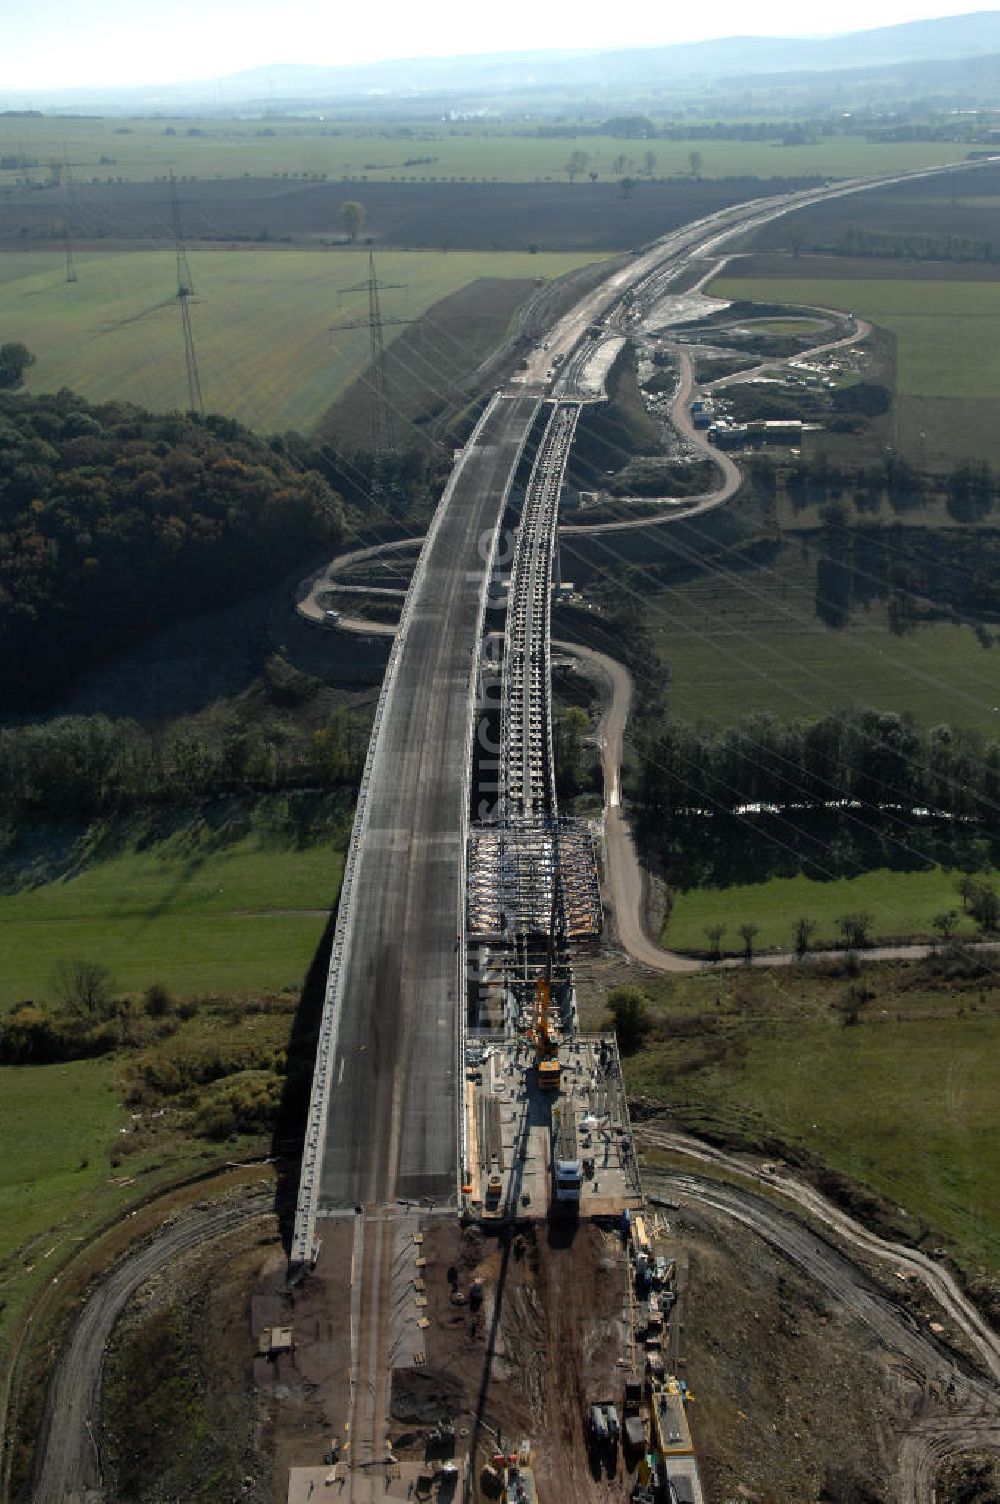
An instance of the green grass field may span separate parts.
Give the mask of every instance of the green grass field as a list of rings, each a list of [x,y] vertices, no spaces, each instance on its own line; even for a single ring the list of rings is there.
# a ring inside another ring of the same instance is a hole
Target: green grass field
[[[630,1089],[663,1102],[692,1128],[709,1126],[761,1147],[766,1134],[775,1134],[855,1179],[907,1213],[897,1224],[914,1235],[921,1220],[971,1268],[1000,1266],[1000,1102],[995,1089],[995,1061],[1000,1042],[997,988],[972,983],[961,993],[932,984],[922,988],[914,967],[887,964],[865,970],[864,977],[873,994],[857,1027],[845,1028],[831,1005],[846,988],[846,979],[811,977],[807,972],[713,975],[669,987],[653,984],[663,1036],[625,1064]]]
[[[90,1227],[126,1204],[128,1191],[112,1183],[117,1173],[109,1167],[108,1152],[127,1119],[113,1061],[103,1060],[34,1067],[0,1067],[0,1139],[6,1148],[0,1164],[0,1367],[6,1358],[7,1341],[26,1300],[44,1286],[80,1243]]]
[[[688,174],[690,152],[699,151],[701,176],[850,176],[962,161],[967,148],[953,143],[870,143],[860,137],[828,139],[804,146],[707,140],[645,142],[599,135],[553,138],[536,137],[510,127],[414,122],[403,136],[384,124],[176,119],[19,119],[0,120],[0,155],[36,162],[29,170],[35,183],[49,182],[66,149],[73,182],[146,181],[175,172],[179,177],[220,178],[321,175],[336,180],[566,180],[564,166],[575,149],[588,154],[588,168],[611,180],[616,157],[627,157],[626,174],[642,172],[647,149],[655,154],[655,175]],[[24,177],[23,167],[0,171],[0,186]]]
[[[0,1164],[0,1283],[4,1280],[4,1267],[14,1250],[22,1250],[21,1263],[43,1261],[49,1246],[35,1241],[66,1216],[72,1204],[94,1195],[108,1178],[108,1146],[126,1118],[113,1062],[100,1060],[30,1068],[0,1067],[0,1139],[12,1152],[5,1153]],[[72,1240],[73,1227],[65,1224],[59,1239],[61,1245]]]
[[[823,330],[825,326],[822,320],[790,317],[786,318],[780,318],[753,320],[748,322],[754,333],[762,333],[783,335],[812,334]]]
[[[840,915],[867,911],[873,915],[872,940],[935,934],[931,924],[936,914],[955,909],[961,915],[956,934],[973,936],[978,931],[972,919],[961,914],[962,905],[956,884],[960,874],[937,868],[930,871],[900,872],[881,869],[857,877],[820,881],[800,875],[793,878],[773,878],[764,883],[692,890],[676,894],[671,915],[660,942],[674,950],[707,950],[706,926],[723,924],[722,949],[739,953],[743,948],[738,926],[753,923],[759,927],[753,943],[757,950],[794,948],[794,925],[800,917],[813,918],[818,927],[811,943],[814,948],[843,944],[835,923]],[[996,880],[998,874],[983,873],[982,878]]]
[[[1000,282],[849,280],[746,278],[728,275],[714,281],[708,290],[713,296],[837,308],[860,315],[894,334],[897,342],[897,391],[903,397],[994,398],[1000,395]]]
[[[815,720],[831,708],[861,703],[912,715],[920,725],[933,725],[945,721],[980,731],[986,739],[1000,737],[1000,706],[995,649],[983,649],[970,629],[943,623],[921,626],[901,640],[888,630],[884,606],[876,603],[868,610],[853,610],[847,627],[834,632],[815,616],[812,575],[789,548],[773,570],[691,581],[649,597],[649,618],[670,676],[669,707],[677,719],[725,726],[765,707],[780,719]]]
[[[44,999],[51,993],[51,969],[60,958],[86,957],[107,964],[123,991],[140,991],[158,981],[183,997],[300,985],[323,932],[327,913],[338,891],[344,857],[328,843],[301,850],[268,843],[254,834],[221,849],[179,834],[147,850],[136,851],[89,866],[78,876],[0,898],[0,922],[4,935],[4,963],[0,980],[0,1008],[25,998]]]
[[[189,255],[198,300],[191,308],[205,405],[264,431],[309,430],[365,367],[369,357],[367,329],[331,332],[330,325],[367,317],[367,295],[362,291],[341,296],[338,290],[365,281],[368,254],[361,251],[220,250]],[[80,253],[79,281],[67,284],[61,255],[46,252],[0,254],[0,325],[5,340],[22,340],[38,357],[28,382],[33,392],[69,387],[91,400],[127,399],[155,411],[185,410],[188,400],[180,320],[175,298],[176,270],[172,252]],[[405,290],[383,294],[383,313],[413,320],[442,298],[480,277],[553,278],[594,259],[592,255],[507,253],[414,253],[380,253],[377,272],[384,281],[405,284]],[[429,334],[426,377],[431,387],[435,379],[433,348]]]

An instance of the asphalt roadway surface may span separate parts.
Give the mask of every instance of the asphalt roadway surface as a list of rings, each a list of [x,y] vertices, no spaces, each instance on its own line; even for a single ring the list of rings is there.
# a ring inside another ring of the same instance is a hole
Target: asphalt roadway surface
[[[458,1037],[464,1003],[457,939],[464,907],[462,847],[468,797],[463,777],[470,736],[470,686],[480,622],[484,545],[498,524],[512,472],[537,408],[537,396],[500,397],[472,445],[442,505],[414,579],[396,671],[386,700],[371,773],[367,824],[359,846],[353,896],[356,921],[344,962],[344,988],[335,1049],[320,1183],[319,1212],[404,1200],[450,1202],[455,1199],[457,1169]]]

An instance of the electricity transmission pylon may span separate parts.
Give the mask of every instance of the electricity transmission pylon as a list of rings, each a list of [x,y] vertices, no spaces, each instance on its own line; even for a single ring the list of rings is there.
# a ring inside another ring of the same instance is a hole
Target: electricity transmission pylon
[[[63,159],[60,175],[62,194],[66,217],[63,222],[63,234],[65,258],[66,283],[77,283],[78,277],[74,247],[70,230],[70,189],[72,185],[71,172],[67,147],[63,145]]]
[[[384,489],[388,470],[395,455],[395,440],[388,389],[384,327],[412,323],[411,319],[383,315],[381,308],[381,291],[402,288],[405,284],[391,284],[379,281],[376,273],[373,251],[369,250],[368,276],[365,282],[341,289],[341,293],[368,292],[368,317],[339,323],[330,327],[334,330],[368,329],[370,372],[368,380],[373,392],[372,437],[374,486],[376,490]]]
[[[74,248],[70,234],[69,223],[66,219],[63,226],[63,233],[66,276],[66,283],[76,283],[78,279]]]
[[[180,311],[185,357],[189,402],[187,411],[194,416],[204,416],[204,408],[189,305],[195,292],[182,229],[180,209],[175,178],[171,172],[170,179],[172,217],[175,243],[177,278],[177,298]]]

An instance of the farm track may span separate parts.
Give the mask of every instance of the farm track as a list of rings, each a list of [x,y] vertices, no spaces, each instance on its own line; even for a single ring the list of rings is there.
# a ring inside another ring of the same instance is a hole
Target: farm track
[[[635,961],[653,971],[666,974],[743,969],[748,965],[742,957],[731,957],[715,962],[661,947],[646,931],[649,878],[639,859],[631,830],[621,807],[621,761],[624,732],[631,703],[632,679],[624,665],[603,652],[565,640],[552,644],[561,651],[576,657],[610,692],[597,725],[596,740],[601,755],[604,790],[603,835],[608,902],[621,948]],[[867,961],[921,960],[937,951],[933,943],[918,943],[868,946],[862,953]],[[749,964],[754,968],[789,967],[804,960],[792,950],[755,952]],[[1000,954],[1000,941],[977,941],[965,947],[976,955]],[[843,949],[810,950],[808,960],[815,963],[843,958]]]

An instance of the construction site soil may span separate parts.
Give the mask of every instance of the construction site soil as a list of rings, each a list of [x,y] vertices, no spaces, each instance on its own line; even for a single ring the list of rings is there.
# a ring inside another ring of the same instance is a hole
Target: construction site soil
[[[926,1399],[920,1378],[876,1346],[866,1329],[837,1310],[834,1302],[743,1226],[687,1207],[672,1225],[688,1259],[689,1276],[682,1314],[683,1371],[693,1396],[689,1417],[707,1495],[716,1504],[735,1504],[739,1501],[835,1501],[839,1504],[868,1504],[895,1497],[899,1438],[920,1411]]]
[[[105,1499],[140,1504],[203,1499],[285,1503],[289,1467],[321,1465],[349,1436],[350,1296],[355,1220],[349,1217],[326,1225],[318,1270],[289,1292],[283,1253],[269,1222],[181,1262],[142,1288],[119,1324],[109,1357],[101,1451],[110,1465]],[[680,1270],[676,1365],[691,1389],[689,1416],[706,1490],[713,1504],[873,1503],[895,1497],[900,1439],[933,1403],[921,1375],[877,1346],[873,1335],[747,1228],[701,1207],[671,1213],[670,1238]],[[585,1447],[584,1416],[593,1399],[619,1398],[622,1387],[624,1270],[618,1237],[587,1223],[572,1231],[543,1225],[491,1237],[442,1215],[423,1222],[426,1362],[394,1371],[389,1436],[400,1461],[424,1459],[430,1431],[443,1421],[453,1423],[455,1455],[476,1451],[474,1498],[482,1498],[482,1471],[500,1442],[507,1451],[528,1437],[541,1500],[624,1500],[634,1480],[620,1458],[614,1478],[596,1478]],[[260,1334],[274,1326],[292,1326],[293,1349],[270,1359],[257,1355]],[[995,1494],[964,1494],[965,1473],[949,1480],[947,1499],[986,1502]],[[482,1309],[470,1311],[468,1296],[474,1280],[482,1281]],[[152,1342],[167,1336],[159,1357]]]
[[[593,1398],[617,1396],[622,1384],[624,1267],[619,1240],[589,1224],[567,1230],[538,1227],[488,1237],[448,1216],[429,1219],[423,1224],[425,1362],[393,1371],[390,1432],[394,1455],[404,1461],[424,1458],[428,1431],[443,1421],[454,1424],[456,1455],[474,1449],[477,1499],[481,1474],[501,1440],[509,1451],[523,1438],[531,1439],[541,1499],[601,1500],[627,1496],[627,1475],[620,1465],[615,1481],[596,1482],[590,1467],[584,1434],[585,1410]],[[269,1412],[267,1436],[272,1458],[275,1504],[283,1500],[288,1467],[317,1465],[335,1440],[348,1440],[350,1342],[348,1321],[353,1219],[325,1225],[320,1265],[292,1294],[284,1295],[284,1268],[264,1271],[252,1298],[254,1322],[279,1319],[294,1325],[296,1352],[259,1367],[256,1377],[262,1403]],[[469,1293],[474,1280],[482,1281],[482,1308],[470,1310]]]
[[[590,249],[607,251],[631,248],[729,204],[808,186],[810,179],[739,179],[640,181],[627,194],[619,183],[576,184],[543,182],[529,184],[328,182],[250,179],[185,181],[181,188],[186,233],[191,244],[201,241],[280,243],[343,241],[338,207],[347,198],[361,200],[367,213],[365,235],[379,245],[416,249]],[[73,235],[80,249],[163,243],[172,240],[170,190],[165,182],[80,185],[72,189]],[[61,243],[68,208],[62,188],[18,187],[0,192],[0,244],[22,250]]]

